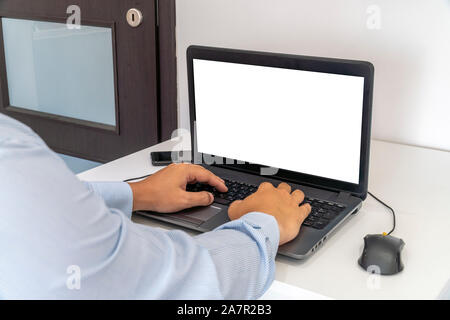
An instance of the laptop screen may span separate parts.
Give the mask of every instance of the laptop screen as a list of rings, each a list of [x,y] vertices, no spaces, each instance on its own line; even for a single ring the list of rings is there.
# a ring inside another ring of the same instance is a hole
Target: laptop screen
[[[197,142],[198,152],[287,170],[355,184],[359,184],[364,88],[364,77],[251,65],[198,59],[194,59],[194,82],[196,114]]]

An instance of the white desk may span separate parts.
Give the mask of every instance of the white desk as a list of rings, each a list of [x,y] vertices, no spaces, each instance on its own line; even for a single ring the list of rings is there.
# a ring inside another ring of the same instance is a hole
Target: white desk
[[[389,231],[392,225],[392,214],[370,197],[366,200],[361,211],[351,219],[314,255],[306,261],[298,261],[282,257],[277,258],[276,280],[290,285],[309,290],[332,298],[343,299],[435,299],[450,278],[450,153],[377,141],[373,140],[370,167],[369,190],[396,209],[397,219],[397,228],[393,235],[404,239],[406,245],[403,251],[404,271],[394,276],[382,276],[375,280],[357,265],[357,260],[362,251],[363,237],[367,234]],[[178,142],[168,141],[85,172],[79,175],[81,179],[89,181],[117,181],[145,175],[157,171],[151,164],[149,156],[151,151],[171,150]],[[172,226],[135,216],[133,220],[138,223],[165,228],[172,228]]]

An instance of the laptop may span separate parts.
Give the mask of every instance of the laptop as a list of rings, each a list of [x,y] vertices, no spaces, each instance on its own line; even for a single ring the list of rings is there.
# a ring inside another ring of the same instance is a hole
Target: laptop
[[[188,186],[189,191],[211,191],[216,199],[211,206],[194,208],[174,214],[161,214],[150,212],[139,212],[147,217],[201,232],[208,232],[229,221],[227,213],[228,207],[234,200],[243,199],[254,192],[262,182],[270,182],[276,186],[283,181],[290,184],[293,189],[301,189],[306,195],[304,202],[311,203],[312,212],[304,222],[296,239],[280,247],[278,254],[298,259],[304,259],[315,253],[345,221],[358,211],[367,195],[374,68],[370,62],[258,52],[196,46],[190,46],[187,51],[192,149],[192,161],[201,165],[226,181],[229,193],[219,193],[209,186],[198,184]]]

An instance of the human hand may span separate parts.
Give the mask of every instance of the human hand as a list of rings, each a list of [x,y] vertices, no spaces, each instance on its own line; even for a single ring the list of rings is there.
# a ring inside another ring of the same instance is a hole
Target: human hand
[[[214,198],[212,194],[208,192],[186,192],[186,185],[197,182],[206,183],[214,187],[220,192],[227,192],[228,190],[223,180],[201,166],[189,164],[172,164],[167,167],[159,171],[141,182],[133,183],[129,183],[133,193],[133,211],[143,210],[164,213],[172,213],[196,206],[207,206],[213,203]]]
[[[256,192],[245,199],[236,201],[231,204],[228,211],[229,216],[231,220],[235,220],[250,212],[262,212],[273,216],[277,220],[280,233],[280,245],[288,242],[292,240],[298,235],[301,226],[303,222],[311,212],[311,206],[307,204],[300,206],[304,199],[304,193],[298,189],[291,193],[291,188],[287,183],[282,183],[276,188],[270,183],[266,182],[261,184]]]

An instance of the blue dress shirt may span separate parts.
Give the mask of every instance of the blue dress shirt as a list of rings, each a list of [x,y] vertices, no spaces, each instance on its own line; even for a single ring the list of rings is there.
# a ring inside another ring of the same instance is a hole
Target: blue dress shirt
[[[254,299],[259,297],[267,290],[274,278],[275,265],[274,260],[279,245],[279,233],[276,221],[272,216],[260,213],[250,213],[238,220],[226,224],[211,232],[192,237],[181,231],[167,231],[133,223],[130,219],[132,208],[132,191],[127,183],[82,183],[30,128],[0,113],[0,299]]]

